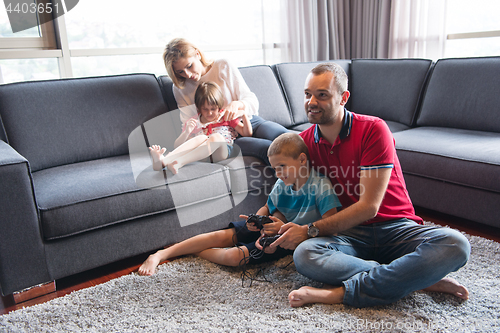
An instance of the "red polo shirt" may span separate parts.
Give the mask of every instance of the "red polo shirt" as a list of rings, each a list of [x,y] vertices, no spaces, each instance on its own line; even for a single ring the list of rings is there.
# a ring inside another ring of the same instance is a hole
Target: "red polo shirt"
[[[394,139],[387,125],[382,119],[371,116],[356,114],[345,110],[343,126],[339,135],[333,145],[322,137],[318,125],[314,125],[300,134],[308,146],[311,164],[315,169],[329,177],[344,209],[358,201],[363,190],[360,185],[360,171],[365,170],[373,170],[391,167],[392,171],[387,190],[376,217],[362,224],[368,224],[406,218],[422,223],[422,219],[416,215],[406,188],[401,167],[396,152]]]

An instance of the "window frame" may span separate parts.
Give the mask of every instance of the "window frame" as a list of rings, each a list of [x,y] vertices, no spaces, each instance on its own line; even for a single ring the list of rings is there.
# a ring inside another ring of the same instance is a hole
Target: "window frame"
[[[45,19],[45,23],[38,25],[38,29],[41,36],[39,37],[0,37],[0,50],[29,49],[56,49],[57,45],[53,20],[53,15],[45,12],[37,14],[39,17],[43,17]],[[37,4],[40,0],[35,0]]]

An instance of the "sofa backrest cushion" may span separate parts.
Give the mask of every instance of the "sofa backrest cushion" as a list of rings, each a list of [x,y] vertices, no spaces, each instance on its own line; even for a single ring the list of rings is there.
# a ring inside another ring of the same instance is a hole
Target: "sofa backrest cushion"
[[[316,62],[290,63],[274,64],[274,69],[283,89],[283,91],[293,118],[293,125],[298,125],[308,123],[307,116],[304,109],[304,89],[305,81],[312,68],[321,63],[328,62],[326,61],[314,61]],[[349,68],[350,60],[331,60],[331,62],[337,63],[343,67],[349,77]],[[349,101],[347,106],[349,108]]]
[[[128,153],[128,135],[138,126],[146,121],[167,111],[156,76],[148,74],[134,74],[115,76],[16,83],[0,86],[0,115],[2,119],[8,143],[28,160],[33,171],[66,164],[126,154]]]
[[[167,75],[163,75],[158,77],[158,80],[160,84],[165,102],[169,111],[175,110],[179,107],[178,106],[173,93],[173,82]]]
[[[239,69],[245,81],[252,92],[255,93],[259,101],[259,116],[263,117],[264,119],[276,122],[286,127],[292,126],[292,119],[278,82],[271,67],[266,65],[259,65],[257,66],[243,67]]]
[[[351,111],[358,113],[376,116],[388,121],[398,122],[408,126],[412,126],[418,110],[421,95],[432,64],[432,60],[416,59],[357,59],[352,61],[350,75]]]
[[[500,132],[500,95],[499,91],[500,83],[500,57],[486,57],[482,58],[442,59],[437,61],[429,81],[423,100],[421,112],[416,125],[423,126],[434,126],[495,132]]]

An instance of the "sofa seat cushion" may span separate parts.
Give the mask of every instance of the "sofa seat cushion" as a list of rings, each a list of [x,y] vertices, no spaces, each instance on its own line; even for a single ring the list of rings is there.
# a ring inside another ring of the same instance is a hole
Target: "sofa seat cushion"
[[[197,162],[186,166],[175,176],[168,172],[144,171],[156,178],[145,186],[134,179],[129,155],[108,158],[67,165],[34,172],[33,179],[35,192],[44,238],[50,240],[66,237],[115,224],[169,211],[193,206],[202,202],[206,204],[214,200],[230,202],[235,200],[228,198],[231,190],[231,178],[243,179],[245,184],[233,185],[240,196],[245,196],[246,185],[245,177],[241,177],[241,170],[246,173],[251,171],[246,164],[232,171],[227,165]],[[258,180],[253,183],[257,187],[261,187],[263,182],[258,174],[252,177]],[[198,213],[202,220],[207,219],[207,214]]]
[[[392,133],[394,133],[405,130],[410,129],[410,127],[404,124],[397,122],[388,120],[384,121],[386,122],[388,126]]]
[[[435,127],[422,127],[394,133],[398,155],[404,172],[405,173],[490,191],[500,192],[500,133],[495,133]]]

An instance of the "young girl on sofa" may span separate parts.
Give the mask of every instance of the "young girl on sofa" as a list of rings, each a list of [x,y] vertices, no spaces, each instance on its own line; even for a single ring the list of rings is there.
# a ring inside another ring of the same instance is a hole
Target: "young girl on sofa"
[[[227,121],[222,119],[225,113],[223,109],[224,101],[221,90],[217,84],[213,82],[201,82],[198,87],[195,94],[195,104],[198,114],[187,121],[184,125],[183,131],[174,143],[175,149],[171,152],[164,156],[166,149],[156,145],[149,148],[153,161],[153,166],[154,170],[161,170],[166,167],[173,173],[177,174],[180,168],[189,163],[201,160],[210,156],[215,163],[230,157],[234,141],[238,135],[245,137],[252,136],[252,128],[249,120],[245,112],[238,118]]]

